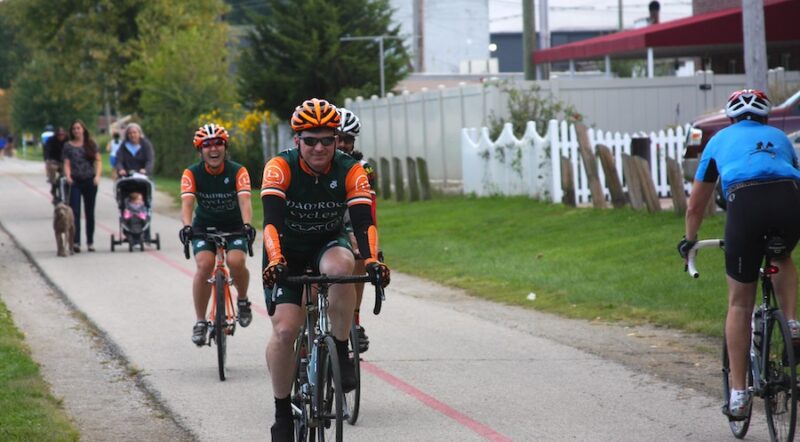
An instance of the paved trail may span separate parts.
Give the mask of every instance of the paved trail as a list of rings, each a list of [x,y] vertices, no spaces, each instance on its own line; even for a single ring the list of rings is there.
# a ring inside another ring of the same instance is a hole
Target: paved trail
[[[398,273],[393,278],[381,316],[364,318],[373,345],[365,356],[361,418],[356,427],[345,426],[345,436],[348,441],[593,440],[635,441],[644,440],[702,441],[731,439],[716,396],[715,357],[703,356],[685,344],[714,345],[665,330],[600,326],[476,300],[456,291]],[[0,295],[15,314],[47,376],[70,413],[79,417],[93,403],[94,399],[68,388],[79,380],[57,377],[58,368],[87,358],[86,351],[49,352],[39,348],[77,332],[74,325],[53,325],[43,337],[33,338],[43,326],[26,318],[20,311],[36,309],[29,304],[34,295],[20,294],[19,288],[33,292],[57,292],[81,313],[128,366],[116,369],[95,361],[99,371],[77,377],[95,377],[98,385],[111,385],[109,370],[116,370],[123,385],[134,371],[140,388],[109,390],[109,396],[140,405],[131,408],[139,414],[116,426],[119,434],[114,440],[265,440],[273,411],[272,394],[262,353],[271,330],[255,276],[249,294],[256,307],[252,326],[238,330],[229,347],[229,381],[218,382],[214,349],[194,347],[189,340],[193,318],[190,291],[193,262],[185,260],[175,235],[181,224],[175,217],[160,213],[154,216],[153,231],[162,234],[162,251],[110,253],[108,236],[118,228],[111,182],[104,179],[98,195],[96,253],[83,253],[67,258],[56,258],[52,229],[52,210],[39,163],[10,160],[0,162],[0,224],[10,237],[1,232]],[[8,277],[27,270],[33,279],[40,279],[7,241],[16,242],[53,285],[11,283]],[[760,415],[750,430],[751,440],[763,440],[767,432]],[[258,276],[260,259],[249,259],[250,274]],[[137,432],[145,427],[153,431],[149,437]],[[88,424],[83,424],[84,435],[94,434]],[[75,341],[84,349],[98,347]],[[160,428],[141,422],[156,422]]]

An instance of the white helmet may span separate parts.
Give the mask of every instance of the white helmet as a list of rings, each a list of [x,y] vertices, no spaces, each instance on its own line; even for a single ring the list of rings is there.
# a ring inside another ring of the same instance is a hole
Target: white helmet
[[[341,119],[339,130],[340,131],[345,134],[350,135],[355,137],[359,135],[361,124],[359,118],[351,111],[345,108],[339,108]]]
[[[764,92],[756,89],[745,89],[733,92],[729,98],[725,108],[726,116],[732,119],[747,113],[763,117],[767,117],[771,108],[771,103]]]

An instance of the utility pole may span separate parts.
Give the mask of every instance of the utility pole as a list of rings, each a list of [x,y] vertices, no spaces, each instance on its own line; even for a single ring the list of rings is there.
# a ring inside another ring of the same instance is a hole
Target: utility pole
[[[535,75],[534,65],[532,57],[536,49],[535,14],[534,0],[522,0],[523,10],[523,54],[524,58],[523,62],[525,78],[527,80],[535,80]]]
[[[387,35],[381,35],[379,36],[370,36],[348,37],[341,37],[339,41],[373,41],[378,42],[379,50],[379,59],[380,81],[381,98],[385,96],[384,55],[384,39],[395,39],[402,40],[402,37]]]
[[[767,89],[767,61],[765,35],[764,11],[763,0],[742,0],[743,39],[744,55],[744,64],[746,76],[746,86],[764,91]]]
[[[623,0],[618,0],[618,28],[619,32],[624,30],[623,17]]]
[[[548,0],[540,0],[539,5],[540,6],[539,13],[539,17],[540,25],[539,29],[540,41],[540,49],[544,50],[551,47],[550,41],[549,16],[549,11]],[[541,72],[540,79],[545,80],[549,79],[550,63],[543,63],[539,66],[537,66],[537,74],[539,71],[539,67]]]
[[[413,45],[415,56],[415,64],[417,72],[424,72],[424,0],[414,0],[413,7],[413,15],[414,19],[413,28]]]

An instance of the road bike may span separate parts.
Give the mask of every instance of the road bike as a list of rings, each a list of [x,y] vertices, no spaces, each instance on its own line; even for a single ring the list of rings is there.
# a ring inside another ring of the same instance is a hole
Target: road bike
[[[350,420],[352,411],[358,412],[358,404],[349,404],[341,388],[341,368],[328,316],[328,290],[330,285],[366,282],[371,282],[369,275],[357,276],[331,276],[323,275],[315,276],[311,271],[307,271],[305,276],[287,276],[282,284],[301,284],[304,288],[306,317],[294,344],[295,373],[291,396],[295,434],[295,441],[332,441],[341,442],[343,435],[343,421]],[[379,314],[385,296],[380,281],[377,282],[374,314]],[[276,303],[281,287],[277,286],[272,292],[272,298],[267,307],[270,315],[274,314]],[[352,397],[360,397],[360,374],[357,370],[356,376],[358,393]],[[351,328],[351,339],[355,331]],[[355,352],[357,356],[357,345],[354,345]],[[308,296],[316,291],[316,296]]]
[[[796,422],[798,392],[796,378],[795,354],[789,329],[784,315],[776,301],[772,278],[780,270],[770,262],[773,258],[785,255],[787,249],[785,241],[778,236],[771,235],[766,238],[764,266],[759,269],[762,296],[760,304],[755,306],[751,321],[751,342],[748,361],[749,368],[746,383],[747,391],[753,396],[763,398],[770,436],[773,441],[793,441]],[[731,381],[728,348],[723,340],[722,363],[724,400],[723,413],[728,417],[730,429],[736,438],[743,439],[749,428],[752,411],[752,400],[746,414],[742,417],[734,416],[729,413],[730,390]],[[687,269],[692,277],[697,278],[699,274],[694,263],[698,249],[713,247],[724,248],[724,241],[717,239],[699,241],[690,251],[687,258]]]
[[[231,288],[233,282],[226,264],[226,250],[229,238],[247,238],[245,231],[229,233],[219,231],[215,228],[210,227],[203,231],[196,231],[192,233],[192,239],[202,239],[215,244],[216,252],[216,265],[208,281],[212,288],[211,304],[208,322],[209,338],[207,345],[211,346],[212,341],[216,344],[219,377],[221,381],[226,381],[226,361],[227,337],[234,335],[238,318],[236,305],[231,294]],[[190,240],[184,243],[184,254],[186,259],[190,259],[189,248]],[[249,256],[253,257],[252,242],[247,241],[248,251]]]

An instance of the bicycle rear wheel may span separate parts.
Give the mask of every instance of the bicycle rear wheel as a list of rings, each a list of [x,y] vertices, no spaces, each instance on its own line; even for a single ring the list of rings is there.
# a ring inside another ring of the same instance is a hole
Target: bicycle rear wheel
[[[219,377],[221,381],[225,381],[226,377],[225,362],[226,364],[226,335],[225,331],[226,323],[226,308],[225,301],[226,279],[223,271],[218,271],[215,277],[214,296],[215,306],[214,329],[214,338],[216,342]]]
[[[725,401],[724,408],[724,413],[727,415],[728,406],[730,402],[730,392],[732,381],[730,377],[730,362],[725,337],[723,340],[722,362],[723,366],[722,374],[723,384],[723,396]],[[749,428],[752,411],[752,400],[749,409],[744,419],[738,420],[728,416],[730,429],[732,433],[736,438],[740,439],[744,438]],[[752,372],[748,363],[747,371],[746,386],[747,391],[753,386],[753,379]]]
[[[343,437],[343,397],[341,389],[341,373],[335,343],[331,336],[326,336],[318,347],[317,364],[317,380],[313,402],[317,421],[316,437],[318,442],[327,442],[332,441],[341,442]]]
[[[766,385],[765,390],[765,409],[770,435],[773,441],[793,441],[796,422],[797,408],[797,392],[795,358],[791,337],[786,321],[781,311],[773,309],[768,320],[768,339],[766,343],[767,359],[767,366],[765,370]]]
[[[351,425],[355,425],[358,418],[360,406],[360,390],[361,386],[360,379],[360,363],[359,336],[354,322],[350,332],[350,347],[351,345],[350,358],[353,363],[355,369],[356,385],[355,389],[345,394],[345,402],[344,411],[347,421]]]

